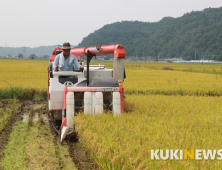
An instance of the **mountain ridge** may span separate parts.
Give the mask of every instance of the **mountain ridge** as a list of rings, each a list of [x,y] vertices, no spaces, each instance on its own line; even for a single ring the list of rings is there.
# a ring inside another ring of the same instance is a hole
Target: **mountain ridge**
[[[158,54],[162,57],[182,57],[185,59],[194,59],[196,50],[197,60],[204,56],[222,56],[222,34],[221,30],[222,26],[222,7],[219,8],[207,8],[202,11],[194,11],[187,13],[182,16],[177,18],[167,17],[162,18],[160,21],[156,22],[126,21],[117,22],[110,24],[105,25],[101,28],[97,30],[85,37],[83,39],[78,45],[78,47],[93,46],[99,44],[105,45],[108,44],[120,44],[124,45],[126,52],[128,56],[135,56],[136,54],[140,57],[144,55],[149,56],[158,56]]]

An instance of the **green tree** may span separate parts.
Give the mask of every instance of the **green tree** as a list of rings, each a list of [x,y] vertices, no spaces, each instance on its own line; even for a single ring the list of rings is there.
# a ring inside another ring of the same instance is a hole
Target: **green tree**
[[[34,54],[32,54],[28,57],[33,60],[38,58],[37,57],[35,54]]]
[[[20,53],[19,55],[18,53],[18,58],[24,58],[24,56]]]
[[[218,54],[216,57],[217,62],[218,61],[222,61],[222,51],[219,56]]]
[[[111,55],[107,55],[104,59],[105,60],[110,60],[111,59]]]
[[[43,59],[50,59],[50,56],[49,55],[45,55],[44,54]]]

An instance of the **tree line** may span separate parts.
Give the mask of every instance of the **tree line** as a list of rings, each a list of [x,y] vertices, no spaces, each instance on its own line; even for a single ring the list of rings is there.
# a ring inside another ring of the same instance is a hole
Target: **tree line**
[[[48,59],[51,57],[49,55],[45,55],[37,57],[37,55],[36,54],[32,54],[30,55],[26,58],[34,60],[39,59]],[[9,54],[5,57],[3,58],[9,58],[7,57],[12,58],[24,59],[25,58],[23,54],[19,53],[17,56],[13,56],[10,54]]]

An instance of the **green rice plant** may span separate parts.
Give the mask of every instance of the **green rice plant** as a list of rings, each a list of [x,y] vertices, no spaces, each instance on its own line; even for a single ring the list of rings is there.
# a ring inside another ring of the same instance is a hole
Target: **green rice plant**
[[[11,107],[11,109],[13,113],[14,114],[16,110],[16,105],[18,101],[15,97],[14,97]]]
[[[38,100],[45,100],[47,98],[47,94],[46,89],[44,90],[31,88],[15,87],[8,87],[6,88],[1,88],[0,91],[0,98],[3,99],[10,99],[15,97],[16,98],[23,100],[33,100],[31,99]]]
[[[38,115],[38,125],[40,126],[44,123],[43,120],[42,112],[43,111],[39,110]]]
[[[47,98],[46,90],[41,90],[37,91],[33,97],[33,100],[38,101],[46,100]]]
[[[24,111],[24,107],[25,105],[23,101],[20,106],[20,111],[23,112]]]
[[[31,108],[29,114],[28,125],[27,123],[28,127],[29,127],[33,125],[33,120],[34,110],[35,109]]]
[[[3,111],[1,112],[6,111],[6,103],[2,101],[2,106],[1,111]]]
[[[179,89],[178,92],[182,97],[184,94],[183,90],[181,89]]]

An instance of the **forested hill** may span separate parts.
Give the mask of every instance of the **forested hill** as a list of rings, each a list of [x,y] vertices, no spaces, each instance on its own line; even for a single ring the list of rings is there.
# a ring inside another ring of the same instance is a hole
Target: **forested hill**
[[[167,17],[164,18],[158,22],[151,23],[147,22],[131,21],[124,21],[106,25],[85,37],[82,41],[78,46],[80,47],[89,46],[93,46],[99,44],[105,45],[106,44],[123,44],[126,50],[127,56],[135,56],[137,52],[137,56],[147,56],[147,55],[155,57],[159,52],[160,57],[182,57],[185,59],[194,59],[196,50],[197,59],[203,56],[209,56],[217,57],[222,56],[222,7],[218,8],[209,8],[202,11],[194,11],[185,14],[181,17],[177,18]]]

